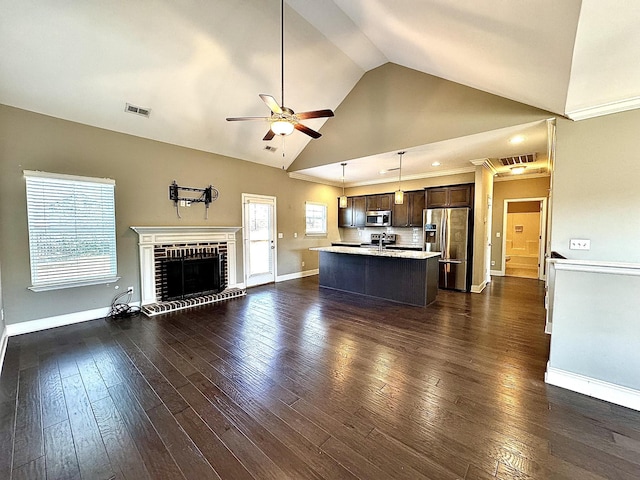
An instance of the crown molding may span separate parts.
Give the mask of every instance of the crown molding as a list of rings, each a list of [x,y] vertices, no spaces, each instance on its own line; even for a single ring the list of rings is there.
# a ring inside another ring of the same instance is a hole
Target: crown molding
[[[576,121],[617,113],[640,108],[640,97],[635,97],[623,100],[571,111],[566,113],[566,116],[570,119]]]
[[[494,176],[493,182],[497,182],[520,180],[538,178],[549,177],[551,173],[547,172],[542,173],[524,174],[519,175],[499,176]]]
[[[475,167],[473,166],[455,169],[445,170],[446,171],[433,172],[402,176],[402,182],[421,179],[469,173],[475,173]],[[289,172],[288,175],[292,178],[342,188],[342,183],[335,182],[312,176],[301,174],[294,172]],[[358,182],[350,182],[344,184],[345,188],[391,183],[398,182],[395,180],[388,178],[377,179]]]
[[[337,187],[342,187],[342,182],[338,182],[327,180],[321,178],[308,175],[301,174],[296,172],[288,172],[288,176],[291,178],[315,183]],[[345,182],[345,187],[349,186]]]

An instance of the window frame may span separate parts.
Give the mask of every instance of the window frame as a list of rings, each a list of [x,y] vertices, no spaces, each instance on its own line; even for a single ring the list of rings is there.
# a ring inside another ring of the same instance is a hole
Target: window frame
[[[29,259],[31,284],[27,289],[37,292],[111,283],[117,282],[120,278],[117,273],[117,245],[115,203],[115,181],[108,178],[99,178],[35,171],[24,170],[27,219],[27,233],[29,244]],[[37,272],[38,267],[49,262],[37,260],[38,250],[43,251],[43,245],[60,249],[61,240],[50,239],[40,244],[35,240],[38,228],[34,226],[39,221],[49,222],[50,219],[52,224],[65,228],[74,227],[73,235],[63,229],[62,238],[71,239],[74,248],[65,268],[69,271],[52,275],[54,279],[49,281]],[[74,193],[80,190],[98,196],[107,195],[105,201],[99,204],[100,213],[90,217],[102,226],[97,230],[92,226],[77,228],[83,224],[75,221],[82,213],[77,210],[83,205],[75,200],[68,212],[65,211],[62,217],[54,218],[45,209],[50,206],[37,197],[47,193],[47,188],[51,192],[60,191],[64,192],[65,188]],[[101,244],[102,251],[100,255],[87,255],[88,258],[105,257],[102,261],[103,274],[83,279],[92,260],[77,262],[82,256],[77,248],[78,243],[86,242],[86,238],[97,233],[106,241],[106,248]],[[104,228],[103,219],[106,214],[108,228]],[[72,213],[72,220],[66,223],[68,213]],[[104,188],[105,184],[112,188]]]
[[[319,202],[305,201],[305,236],[310,237],[326,237],[328,234],[328,205],[324,203]],[[309,217],[308,206],[321,207],[323,212],[322,220],[323,222],[323,231],[308,231]]]

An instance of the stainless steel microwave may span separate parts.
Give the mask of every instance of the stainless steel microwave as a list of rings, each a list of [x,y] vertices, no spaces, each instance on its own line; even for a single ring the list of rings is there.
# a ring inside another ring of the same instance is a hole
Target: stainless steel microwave
[[[391,226],[391,211],[366,211],[366,226],[380,226],[378,227],[387,226]]]

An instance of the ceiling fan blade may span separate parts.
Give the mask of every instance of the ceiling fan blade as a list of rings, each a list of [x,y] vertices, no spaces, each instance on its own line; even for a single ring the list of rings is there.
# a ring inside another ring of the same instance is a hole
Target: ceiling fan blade
[[[268,95],[264,94],[259,94],[260,98],[263,100],[273,113],[277,114],[281,114],[282,113],[282,109],[273,96]]]
[[[271,117],[229,117],[225,119],[228,121],[242,121],[263,120],[267,120]]]
[[[310,111],[306,112],[298,113],[297,112],[296,117],[301,120],[315,118],[334,117],[334,112],[329,109],[324,109],[322,110]]]
[[[275,134],[270,128],[263,138],[264,141],[268,141],[272,140],[275,136]]]
[[[315,139],[322,137],[320,133],[302,124],[298,123],[297,122],[294,126],[295,129],[304,133]]]

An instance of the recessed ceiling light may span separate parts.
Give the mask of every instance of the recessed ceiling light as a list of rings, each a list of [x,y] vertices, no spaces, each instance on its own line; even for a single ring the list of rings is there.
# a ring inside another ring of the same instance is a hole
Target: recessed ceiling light
[[[526,166],[514,166],[516,167],[511,167],[511,173],[515,175],[522,174],[523,174],[526,168]]]
[[[436,161],[431,164],[434,167],[440,166],[441,164],[440,162]]]
[[[508,141],[512,144],[518,144],[522,143],[525,139],[526,138],[522,135],[517,135],[513,137]]]

